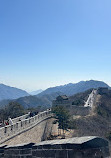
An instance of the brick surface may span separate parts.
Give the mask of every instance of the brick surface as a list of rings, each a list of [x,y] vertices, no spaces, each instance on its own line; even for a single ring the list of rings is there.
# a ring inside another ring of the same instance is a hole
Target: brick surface
[[[44,157],[48,158],[51,157],[55,157],[55,150],[34,150],[36,151],[32,151],[32,156],[40,157]]]
[[[32,154],[32,150],[30,149],[22,149],[24,150],[20,150],[20,154],[23,155],[31,155]]]
[[[56,158],[67,158],[67,150],[56,150]]]
[[[68,158],[83,158],[83,154],[81,152],[77,152],[73,150],[68,150]],[[86,158],[85,156],[84,158]],[[90,156],[89,158],[91,158]]]

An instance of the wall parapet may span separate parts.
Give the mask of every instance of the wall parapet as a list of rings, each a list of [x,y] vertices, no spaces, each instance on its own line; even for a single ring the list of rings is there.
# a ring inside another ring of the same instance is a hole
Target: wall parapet
[[[20,121],[21,119],[21,121],[29,117],[29,113],[26,114],[18,117],[17,117],[13,119],[12,118],[13,123],[16,123]]]
[[[16,136],[17,135],[22,133],[32,128],[44,120],[48,118],[52,117],[52,114],[50,109],[47,109],[46,111],[38,113],[38,114],[32,117],[30,117],[26,119],[27,114],[26,116],[25,114],[22,118],[23,119],[19,119],[22,117],[19,118],[18,116],[17,120],[15,117],[15,123],[12,125],[8,125],[4,127],[0,128],[0,142],[1,144],[10,139]],[[18,119],[18,123],[17,121]]]
[[[68,139],[60,140],[44,141],[40,143],[34,144],[35,143],[24,144],[13,146],[4,146],[0,147],[0,158],[8,158],[15,157],[19,158],[20,157],[35,158],[73,158],[71,157],[78,158],[103,158],[101,157],[107,158],[110,156],[109,151],[108,143],[105,139],[97,137],[87,136],[89,137],[77,137]]]

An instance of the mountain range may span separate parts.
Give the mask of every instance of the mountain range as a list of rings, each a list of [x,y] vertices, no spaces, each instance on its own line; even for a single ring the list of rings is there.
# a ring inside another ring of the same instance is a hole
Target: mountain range
[[[56,93],[46,94],[42,96],[35,96],[37,95],[32,96],[28,96],[16,99],[15,102],[16,102],[24,106],[24,108],[28,108],[35,107],[33,108],[40,106],[40,107],[44,107],[48,108],[51,107],[52,103],[52,102],[57,96],[62,95],[64,94],[60,92],[54,92]]]
[[[72,83],[66,85],[60,86],[49,88],[42,92],[36,95],[30,95],[26,92],[22,90],[15,88],[3,85],[2,88],[1,90],[0,88],[0,106],[2,106],[6,105],[11,101],[17,102],[19,103],[26,108],[42,106],[45,107],[51,107],[52,103],[53,100],[56,99],[57,96],[61,95],[65,95],[70,96],[74,95],[78,93],[84,92],[92,88],[105,87],[111,88],[108,85],[102,81],[99,81],[92,80],[88,81],[82,81],[74,84]]]
[[[12,99],[4,100],[0,101],[0,106],[1,108],[7,105],[11,102],[16,102],[23,106],[25,109],[29,108],[33,108],[40,107],[47,108],[51,107],[52,103],[52,102],[57,96],[62,95],[64,94],[60,92],[55,93],[57,92],[54,93],[48,94],[46,94],[42,96],[38,96],[34,95],[33,97],[33,95],[17,98],[19,99],[10,100]]]
[[[104,87],[108,87],[109,89],[109,84],[108,86],[105,82],[101,81],[90,80],[88,81],[81,81],[77,83],[73,84],[74,83],[70,83],[66,85],[53,87],[49,88],[37,95],[37,96],[41,96],[46,94],[50,94],[55,92],[59,92],[58,91],[63,93],[67,95],[68,96],[70,96],[78,93],[83,92],[89,89],[93,88]]]
[[[0,84],[0,102],[1,100],[10,99],[16,99],[22,97],[30,95],[25,91],[14,87],[12,87],[2,84]]]

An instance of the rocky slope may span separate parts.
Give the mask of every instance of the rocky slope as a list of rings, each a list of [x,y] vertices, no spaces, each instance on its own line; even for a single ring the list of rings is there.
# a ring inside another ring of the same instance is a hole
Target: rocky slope
[[[106,91],[108,92],[102,93],[100,95],[99,91],[97,95],[95,104],[90,115],[85,116],[81,116],[74,119],[75,125],[76,123],[76,128],[73,133],[73,136],[82,136],[95,135],[106,138],[107,137],[108,139],[109,135],[110,131],[111,133],[111,90]]]

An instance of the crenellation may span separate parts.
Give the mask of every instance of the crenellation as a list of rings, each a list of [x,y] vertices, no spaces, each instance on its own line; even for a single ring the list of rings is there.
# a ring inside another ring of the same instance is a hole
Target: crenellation
[[[4,127],[0,128],[0,142],[3,143],[1,142],[5,141],[10,138],[20,133],[29,128],[33,128],[31,127],[34,126],[41,121],[49,117],[51,117],[50,113],[51,114],[49,111],[50,111],[48,108],[48,110],[41,113],[37,115],[30,118],[31,117],[27,118],[27,116],[30,114],[27,114],[23,116],[13,119],[15,123],[12,125],[8,125]],[[16,122],[17,121],[19,122]]]
[[[12,119],[13,123],[15,123],[25,119],[29,117],[29,113],[24,115],[23,115],[16,118]]]

